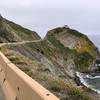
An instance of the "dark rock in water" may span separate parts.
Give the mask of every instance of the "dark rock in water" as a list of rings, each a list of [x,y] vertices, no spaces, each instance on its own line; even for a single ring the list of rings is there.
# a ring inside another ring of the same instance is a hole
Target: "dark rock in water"
[[[100,59],[96,59],[95,64],[96,67],[100,68]]]
[[[100,76],[100,72],[96,72],[98,73],[93,73],[89,74],[93,77],[98,76]]]
[[[78,87],[79,86],[83,84],[80,82],[80,79],[75,73],[75,78],[74,79]]]

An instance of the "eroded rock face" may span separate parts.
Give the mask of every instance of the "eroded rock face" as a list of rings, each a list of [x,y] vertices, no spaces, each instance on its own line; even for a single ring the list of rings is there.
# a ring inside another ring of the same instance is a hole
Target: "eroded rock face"
[[[75,69],[80,70],[82,72],[93,71],[91,70],[97,69],[94,66],[94,60],[98,57],[96,56],[100,53],[99,52],[95,46],[88,38],[88,37],[77,31],[72,29],[63,27],[60,27],[49,31],[47,34],[46,38],[44,39],[49,43],[50,41],[51,45],[55,46],[55,48],[59,48],[59,51],[63,51],[62,54],[65,53],[69,53],[67,54],[73,55],[72,60],[73,60],[72,63],[74,62],[73,66],[74,65],[75,65]],[[67,57],[67,61],[69,59],[71,59]]]

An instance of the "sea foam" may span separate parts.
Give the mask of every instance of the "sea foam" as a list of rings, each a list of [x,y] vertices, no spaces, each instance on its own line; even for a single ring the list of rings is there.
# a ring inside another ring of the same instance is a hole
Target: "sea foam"
[[[100,94],[100,90],[93,88],[93,86],[88,84],[84,78],[86,77],[92,79],[100,78],[100,76],[97,76],[93,77],[89,75],[84,75],[83,73],[77,72],[76,71],[76,76],[79,78],[81,83],[88,88],[94,91],[99,94]]]

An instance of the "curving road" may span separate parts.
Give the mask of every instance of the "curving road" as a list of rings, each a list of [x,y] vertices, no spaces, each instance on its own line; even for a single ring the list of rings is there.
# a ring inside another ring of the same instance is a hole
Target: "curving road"
[[[0,100],[5,100],[3,92],[0,86]]]
[[[8,45],[19,45],[28,43],[32,43],[41,42],[43,40],[34,40],[32,41],[26,41],[16,42],[12,42],[4,43],[0,43],[0,47]]]

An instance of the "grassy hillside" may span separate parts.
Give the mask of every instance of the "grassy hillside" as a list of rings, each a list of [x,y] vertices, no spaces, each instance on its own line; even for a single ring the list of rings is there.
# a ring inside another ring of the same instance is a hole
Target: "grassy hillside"
[[[22,38],[24,40],[34,40],[41,39],[37,33],[28,29],[25,28],[21,26],[10,21],[6,20],[7,24],[9,24],[12,29],[17,33],[15,34],[19,34],[17,35]]]
[[[64,68],[61,69],[61,68],[58,63],[54,60],[53,62],[53,58],[54,52],[51,48],[50,50],[53,52],[48,52],[49,48],[45,47],[42,47],[41,44],[43,45],[45,43],[28,43],[28,44],[13,46],[5,46],[1,48],[1,50],[9,59],[10,60],[23,71],[28,75],[37,81],[46,88],[57,96],[62,100],[76,100],[74,99],[81,100],[92,100],[92,98],[90,94],[81,88],[77,88],[77,86],[75,84],[74,79],[71,78],[64,70]],[[68,58],[64,58],[65,60]],[[59,50],[58,52],[60,53]]]
[[[75,30],[63,27],[60,27],[49,31],[46,36],[44,40],[35,42],[33,40],[38,40],[42,39],[36,34],[38,33],[31,31],[3,18],[1,18],[0,21],[0,42],[16,42],[16,43],[20,41],[33,41],[33,42],[24,43],[20,44],[7,44],[3,46],[0,47],[0,51],[2,51],[8,58],[13,63],[28,75],[34,79],[57,96],[62,100],[97,100],[99,99],[95,99],[95,95],[91,96],[91,91],[88,92],[88,89],[84,89],[83,86],[79,87],[77,85],[75,81],[75,72],[78,71],[83,72],[87,72],[91,71],[93,63],[96,58],[96,56],[98,53],[98,51],[95,46],[88,38],[88,37]]]
[[[0,17],[0,42],[11,42],[22,41],[26,41],[31,40],[29,41],[33,40],[37,40],[41,39],[37,33],[33,31],[27,29],[19,25],[7,20],[1,16]]]

